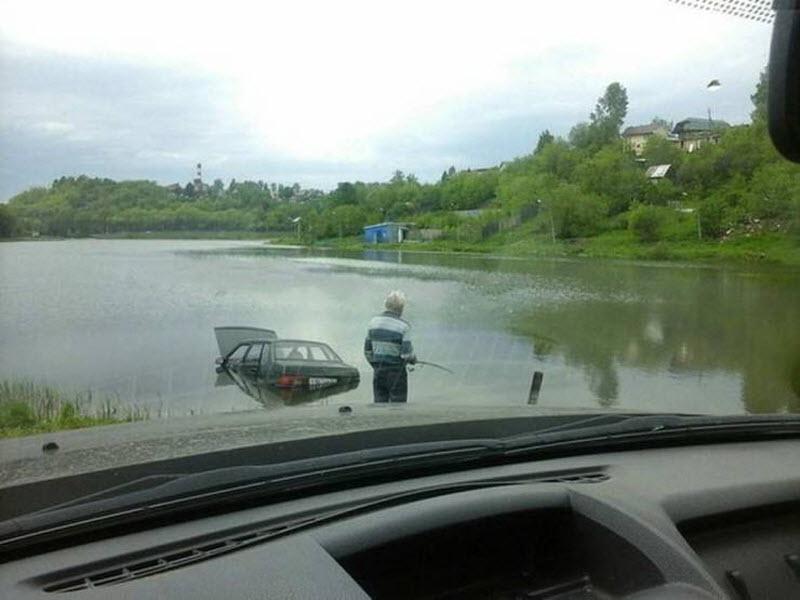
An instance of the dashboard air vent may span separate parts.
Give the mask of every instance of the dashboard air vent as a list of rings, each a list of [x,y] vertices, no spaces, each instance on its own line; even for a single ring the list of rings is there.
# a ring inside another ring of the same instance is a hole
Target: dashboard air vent
[[[541,480],[539,481],[550,483],[575,483],[573,484],[600,483],[609,480],[610,476],[606,473],[602,472],[585,472],[583,473],[567,474]]]
[[[150,556],[139,561],[132,561],[124,566],[86,574],[49,584],[43,588],[45,592],[54,593],[70,592],[112,585],[178,568],[236,550],[249,545],[258,543],[314,521],[315,517],[304,520],[251,532],[219,541],[212,542],[189,549],[175,551],[156,557]]]
[[[64,593],[113,585],[175,569],[260,543],[276,537],[324,520],[327,515],[318,515],[284,523],[178,550],[165,551],[161,554],[150,554],[140,559],[134,559],[110,568],[100,568],[46,583],[42,589],[49,593]],[[592,484],[609,480],[610,476],[602,470],[562,472],[525,480],[530,483]],[[521,481],[501,482],[480,482],[472,485],[512,485]],[[439,494],[457,491],[455,488],[437,489]]]

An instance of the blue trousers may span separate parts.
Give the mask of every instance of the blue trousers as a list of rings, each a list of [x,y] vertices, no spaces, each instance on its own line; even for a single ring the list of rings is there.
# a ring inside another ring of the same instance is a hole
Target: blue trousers
[[[405,365],[391,365],[389,366],[375,366],[374,371],[373,383],[374,401],[377,403],[398,402],[407,403],[408,376]]]

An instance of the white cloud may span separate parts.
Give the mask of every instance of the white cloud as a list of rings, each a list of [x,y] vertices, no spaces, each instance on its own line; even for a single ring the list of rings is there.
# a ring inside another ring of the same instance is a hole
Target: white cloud
[[[38,131],[52,135],[62,135],[74,131],[75,127],[72,123],[61,122],[57,121],[44,121],[33,124],[33,128]]]
[[[721,117],[742,121],[750,109],[742,86],[752,87],[768,53],[769,26],[687,8],[661,0],[515,2],[510,0],[381,2],[356,0],[263,2],[140,2],[0,0],[0,34],[5,59],[20,48],[30,53],[53,52],[76,61],[105,61],[109,64],[132,65],[215,82],[212,94],[224,89],[212,127],[223,130],[233,122],[246,128],[248,150],[261,157],[351,165],[354,172],[379,165],[388,173],[392,146],[442,147],[442,163],[464,151],[443,150],[449,144],[526,117],[540,128],[584,119],[606,84],[617,79],[629,88],[631,119],[650,118],[656,113],[676,119],[690,111],[705,113],[705,84],[711,77],[723,80],[723,89],[713,98]],[[102,106],[102,96],[96,91],[92,110],[72,103],[69,121],[91,131],[92,115],[114,113],[116,105]],[[162,89],[153,89],[142,102],[175,102],[167,74]],[[50,116],[36,111],[36,122],[67,123],[54,102]],[[144,151],[180,157],[185,149],[154,147]],[[217,147],[212,151],[235,159],[235,151]],[[133,123],[134,132],[147,129],[147,123]],[[190,118],[197,106],[189,103],[184,112]],[[503,158],[521,151],[515,147],[504,150]]]

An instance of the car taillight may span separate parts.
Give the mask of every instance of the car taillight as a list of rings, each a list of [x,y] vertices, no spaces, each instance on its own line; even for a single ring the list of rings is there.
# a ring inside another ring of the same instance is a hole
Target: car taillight
[[[284,374],[279,377],[276,382],[276,385],[280,387],[297,387],[301,386],[305,384],[305,379],[303,376],[297,375]]]

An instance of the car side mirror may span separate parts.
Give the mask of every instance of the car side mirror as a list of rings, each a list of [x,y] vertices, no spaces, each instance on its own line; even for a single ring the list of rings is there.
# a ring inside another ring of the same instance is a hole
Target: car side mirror
[[[776,11],[773,28],[768,71],[768,122],[770,136],[778,151],[785,157],[794,162],[800,162],[800,0],[775,0],[773,6]]]

